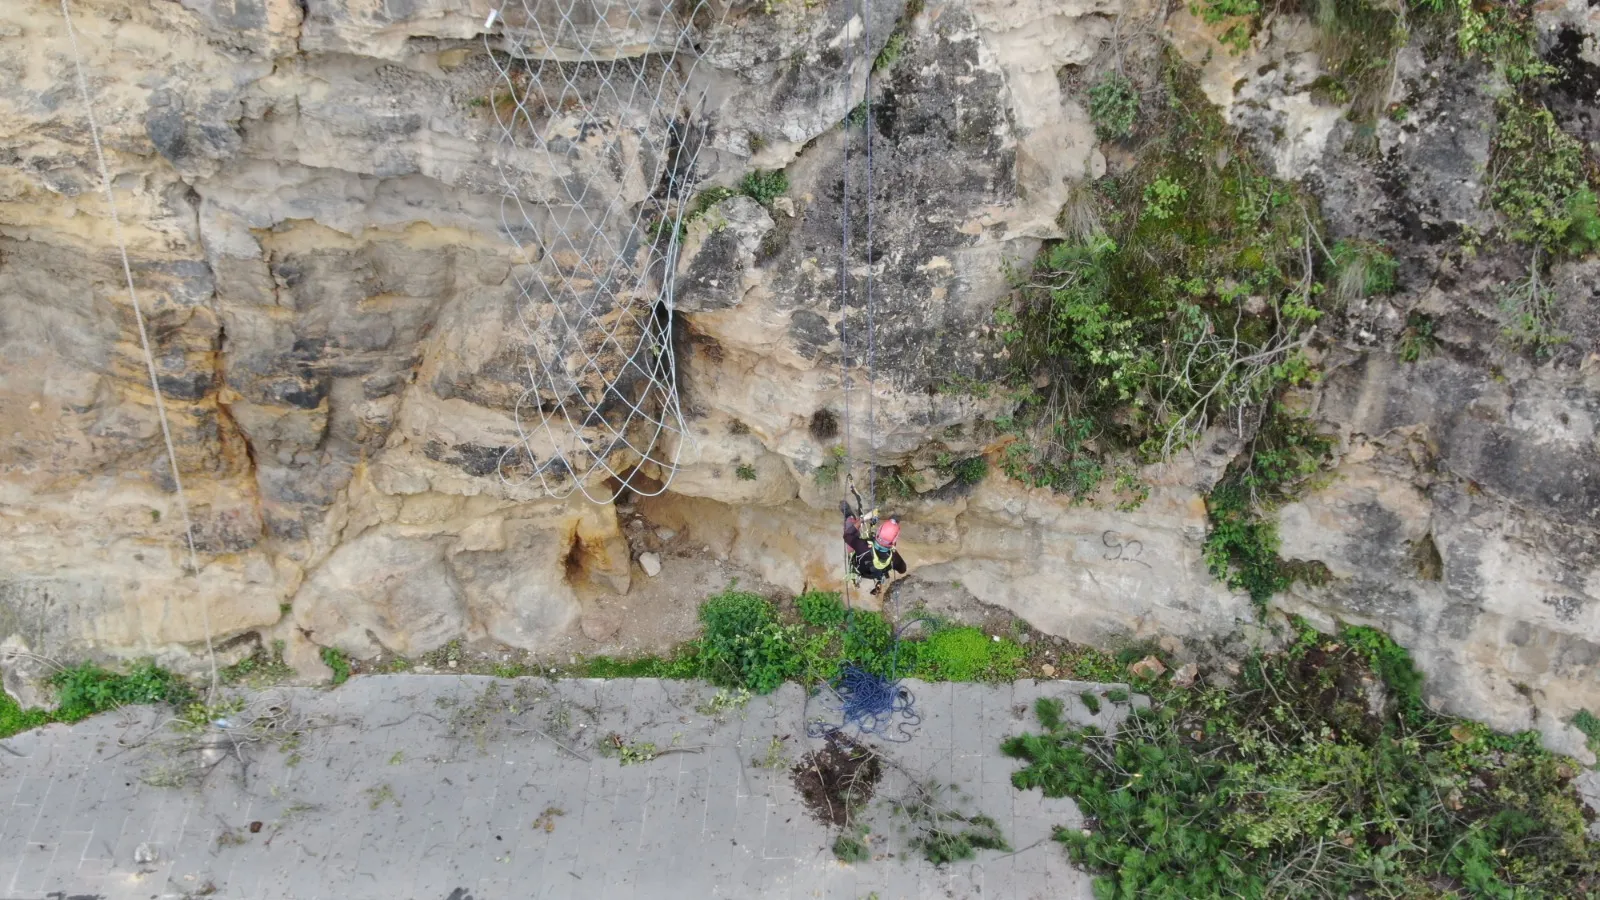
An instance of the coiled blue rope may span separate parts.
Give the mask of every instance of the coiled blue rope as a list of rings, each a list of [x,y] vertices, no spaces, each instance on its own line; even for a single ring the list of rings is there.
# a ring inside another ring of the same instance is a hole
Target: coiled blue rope
[[[843,664],[839,677],[831,684],[824,684],[808,693],[805,724],[808,737],[821,738],[852,728],[862,735],[868,735],[890,742],[909,742],[914,736],[913,731],[921,722],[912,692],[902,684],[898,674],[898,650],[902,634],[912,625],[928,619],[917,617],[892,630],[890,637],[890,666],[887,678],[853,663]],[[821,698],[823,707],[830,715],[811,718],[809,705],[813,696]],[[854,608],[847,612],[846,631],[854,626]]]

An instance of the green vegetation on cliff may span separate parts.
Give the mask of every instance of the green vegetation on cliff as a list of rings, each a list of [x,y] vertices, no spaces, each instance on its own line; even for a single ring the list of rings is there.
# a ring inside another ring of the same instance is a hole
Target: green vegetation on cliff
[[[884,677],[914,677],[930,680],[1003,680],[1016,677],[1025,653],[1014,640],[992,637],[976,628],[932,622],[925,637],[894,644],[890,623],[878,612],[859,609],[847,612],[838,593],[810,592],[796,599],[797,621],[784,621],[777,607],[762,595],[731,589],[707,598],[699,612],[703,634],[672,657],[633,664],[637,669],[607,660],[590,660],[583,673],[592,676],[641,675],[675,678],[702,678],[723,686],[766,694],[787,680],[811,682],[836,678],[846,662]]]
[[[1252,656],[1234,686],[1158,691],[1150,710],[1135,710],[1117,735],[1063,726],[1059,701],[1041,700],[1036,711],[1043,731],[1009,738],[1002,749],[1027,764],[1012,777],[1017,788],[1076,798],[1088,825],[1055,832],[1075,862],[1095,871],[1094,892],[1099,900],[1203,900],[1229,897],[1370,898],[1578,898],[1600,896],[1600,848],[1586,836],[1588,816],[1574,785],[1575,763],[1541,749],[1535,732],[1506,737],[1468,721],[1432,714],[1421,701],[1422,680],[1404,649],[1371,628],[1344,628],[1336,637],[1318,634],[1301,624],[1296,642],[1283,652]]]
[[[1267,403],[1285,388],[1306,383],[1313,374],[1303,351],[1321,314],[1317,206],[1298,186],[1275,179],[1198,89],[1193,72],[1173,58],[1165,60],[1159,101],[1146,105],[1146,120],[1136,129],[1124,119],[1134,107],[1119,100],[1113,81],[1101,87],[1104,129],[1135,134],[1136,163],[1124,172],[1102,179],[1069,211],[1077,236],[1045,247],[1029,267],[1013,273],[1014,296],[996,315],[1016,366],[1012,382],[1020,401],[1016,415],[998,424],[1014,436],[1002,459],[1008,474],[1027,483],[1084,495],[1106,477],[1110,455],[1127,452],[1152,461],[1191,444],[1207,425],[1240,409]]]
[[[181,677],[148,661],[135,664],[127,674],[112,671],[93,663],[86,662],[57,671],[46,680],[56,692],[58,703],[55,710],[24,709],[8,694],[0,691],[0,738],[53,722],[74,723],[96,714],[129,705],[164,703],[180,710],[196,701],[197,697],[191,686]]]

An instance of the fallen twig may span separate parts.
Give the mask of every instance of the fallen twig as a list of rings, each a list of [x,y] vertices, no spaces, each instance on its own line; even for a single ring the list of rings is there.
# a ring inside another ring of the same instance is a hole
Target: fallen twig
[[[526,729],[511,729],[512,734],[519,734],[532,733],[540,735],[564,751],[578,759],[587,763],[592,761],[590,757],[568,746],[541,729],[531,727]]]

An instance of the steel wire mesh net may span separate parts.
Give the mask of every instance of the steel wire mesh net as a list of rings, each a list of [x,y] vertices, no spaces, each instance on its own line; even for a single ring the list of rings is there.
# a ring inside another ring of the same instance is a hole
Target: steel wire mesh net
[[[687,434],[680,406],[672,334],[674,275],[698,155],[704,143],[703,100],[692,88],[701,25],[711,22],[711,4],[654,0],[521,0],[498,11],[500,28],[485,36],[498,76],[489,102],[498,125],[495,161],[502,182],[501,227],[521,258],[513,272],[518,320],[527,346],[527,385],[513,407],[518,439],[500,458],[499,475],[509,485],[535,484],[552,497],[582,491],[592,502],[611,503],[624,490],[649,496],[665,490],[677,468]]]

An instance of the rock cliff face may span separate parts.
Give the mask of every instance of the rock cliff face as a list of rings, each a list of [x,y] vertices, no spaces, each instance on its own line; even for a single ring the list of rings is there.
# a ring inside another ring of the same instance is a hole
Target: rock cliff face
[[[1336,467],[1317,489],[1277,512],[1284,557],[1323,562],[1333,578],[1277,599],[1288,612],[1381,625],[1417,654],[1438,703],[1503,728],[1538,727],[1555,747],[1586,754],[1565,718],[1600,698],[1600,271],[1593,262],[1562,263],[1553,273],[1566,345],[1537,365],[1498,343],[1496,290],[1518,263],[1509,252],[1460,253],[1461,234],[1493,224],[1485,196],[1496,87],[1483,70],[1404,48],[1389,97],[1411,113],[1362,135],[1314,90],[1319,63],[1306,23],[1285,18],[1241,56],[1219,49],[1213,26],[1133,0],[1062,3],[962,0],[869,4],[776,0],[710,10],[695,78],[708,141],[692,179],[731,187],[755,168],[786,170],[788,194],[764,205],[742,194],[720,200],[685,230],[674,330],[688,435],[668,491],[627,509],[784,589],[838,585],[837,484],[817,475],[847,441],[858,480],[868,459],[923,476],[917,496],[897,501],[915,574],[900,602],[967,596],[1012,610],[1041,629],[1090,643],[1163,636],[1183,653],[1207,655],[1265,636],[1253,605],[1205,571],[1206,495],[1241,443],[1219,428],[1195,451],[1141,472],[1151,494],[1136,510],[1081,504],[992,475],[974,488],[953,482],[936,462],[998,450],[978,423],[1009,412],[998,393],[940,391],[941,385],[992,381],[1006,364],[991,314],[1007,294],[1006,270],[1070,227],[1075,191],[1124,160],[1096,144],[1080,83],[1114,54],[1166,42],[1201,69],[1205,93],[1290,178],[1321,195],[1330,234],[1386,241],[1401,262],[1402,294],[1353,302],[1323,329],[1320,384],[1300,399],[1339,441]],[[189,574],[158,420],[58,4],[21,0],[0,11],[0,633],[41,654],[198,657],[209,633],[225,654],[260,635],[283,638],[306,666],[320,644],[360,655],[426,652],[456,638],[539,652],[559,645],[595,597],[628,594],[642,542],[612,507],[551,498],[499,478],[527,375],[515,295],[518,258],[502,229],[494,70],[484,50],[485,0],[354,3],[343,0],[77,0],[73,18],[194,523],[201,571]],[[1548,12],[1545,43],[1593,80],[1595,12]],[[1553,106],[1571,132],[1593,142],[1597,100],[1577,81]],[[1403,364],[1394,349],[1412,309],[1432,316],[1437,353]],[[623,191],[631,172],[574,144],[572,178]]]

